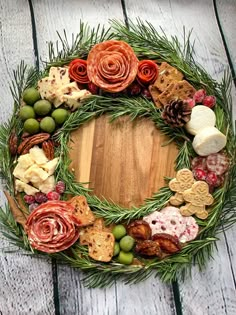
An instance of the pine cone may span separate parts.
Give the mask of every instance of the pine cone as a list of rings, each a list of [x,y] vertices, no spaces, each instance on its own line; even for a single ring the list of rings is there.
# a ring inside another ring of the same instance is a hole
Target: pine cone
[[[182,100],[173,100],[168,104],[166,105],[162,113],[162,117],[164,121],[168,124],[173,127],[181,127],[185,125],[190,119],[192,109],[188,103]]]

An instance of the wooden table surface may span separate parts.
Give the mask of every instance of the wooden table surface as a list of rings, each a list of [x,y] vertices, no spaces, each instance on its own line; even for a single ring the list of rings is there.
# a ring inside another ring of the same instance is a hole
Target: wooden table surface
[[[83,276],[80,271],[64,266],[56,265],[49,260],[34,258],[18,253],[6,253],[1,250],[8,245],[7,241],[0,239],[0,315],[26,315],[31,314],[44,315],[61,314],[72,315],[76,314],[87,315],[141,315],[158,314],[211,315],[236,314],[236,225],[228,231],[221,235],[214,253],[214,260],[209,261],[207,268],[200,273],[197,267],[192,267],[192,277],[184,282],[180,280],[172,285],[162,284],[158,279],[153,277],[140,284],[129,286],[118,282],[109,289],[85,289],[80,281]],[[122,0],[92,0],[88,1],[80,0],[0,0],[0,86],[1,96],[0,101],[1,107],[0,118],[3,123],[11,114],[13,104],[9,88],[9,82],[13,71],[23,58],[28,64],[35,65],[42,59],[47,59],[47,41],[57,39],[56,31],[62,33],[64,28],[69,34],[78,32],[80,19],[95,27],[99,23],[107,25],[110,18],[115,18],[127,21],[127,18],[134,19],[138,17],[150,21],[157,29],[160,25],[167,34],[177,35],[181,41],[184,24],[187,31],[193,28],[192,37],[195,41],[195,46],[197,59],[217,81],[221,79],[225,68],[229,66],[234,77],[236,70],[236,0],[230,0]],[[234,81],[232,92],[235,107],[236,94]],[[5,202],[2,192],[0,193],[1,205]]]

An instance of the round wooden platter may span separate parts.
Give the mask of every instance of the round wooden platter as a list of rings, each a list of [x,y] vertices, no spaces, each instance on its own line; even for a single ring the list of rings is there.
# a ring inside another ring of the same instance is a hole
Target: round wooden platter
[[[71,140],[69,144],[70,149],[71,167],[75,174],[77,181],[87,183],[87,187],[92,188],[94,194],[100,198],[104,197],[126,207],[139,206],[149,197],[160,188],[165,186],[164,176],[171,177],[175,176],[174,163],[178,152],[174,142],[162,147],[168,140],[155,126],[153,122],[147,119],[142,118],[131,121],[129,117],[124,116],[111,123],[108,116],[104,115],[82,126],[71,134]]]

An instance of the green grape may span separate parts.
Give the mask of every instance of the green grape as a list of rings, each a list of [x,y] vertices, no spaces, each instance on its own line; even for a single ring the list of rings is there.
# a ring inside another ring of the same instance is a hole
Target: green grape
[[[33,105],[34,103],[40,99],[40,95],[37,89],[36,89],[32,87],[30,88],[25,89],[22,96],[24,101],[29,105]]]
[[[125,252],[129,252],[133,247],[135,242],[133,238],[131,236],[127,235],[128,236],[124,236],[120,241],[120,246],[121,250],[123,250]]]
[[[112,232],[116,240],[120,240],[122,237],[126,235],[126,230],[124,226],[120,224],[118,225],[117,225],[113,228]]]
[[[51,115],[54,119],[56,123],[60,125],[63,124],[69,115],[69,113],[66,109],[62,109],[58,108],[60,109],[55,109],[52,113]]]
[[[44,132],[52,133],[55,129],[56,125],[54,119],[51,117],[47,116],[45,117],[41,120],[40,125],[41,130],[46,131]]]
[[[114,250],[113,255],[114,256],[118,255],[120,251],[120,247],[118,242],[115,242]]]
[[[26,106],[22,106],[19,113],[19,117],[24,121],[30,118],[35,118],[35,114],[34,110],[31,106],[25,105]]]
[[[118,258],[118,260],[121,264],[130,265],[133,261],[134,256],[133,255],[130,251],[129,253],[122,251],[120,251]]]
[[[24,123],[24,131],[25,131],[31,134],[35,134],[39,132],[39,123],[36,119],[32,118],[27,119]]]
[[[48,114],[51,110],[52,106],[50,102],[46,100],[41,100],[37,101],[34,105],[34,109],[36,113],[37,114],[41,116],[44,116]]]

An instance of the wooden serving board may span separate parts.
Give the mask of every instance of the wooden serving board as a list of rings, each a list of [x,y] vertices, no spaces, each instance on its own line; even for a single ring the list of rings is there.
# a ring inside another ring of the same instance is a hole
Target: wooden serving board
[[[109,117],[104,115],[86,124],[71,134],[70,151],[70,157],[72,161],[71,167],[75,173],[76,179],[80,182],[88,183],[87,187],[93,188],[93,193],[101,198],[110,199],[119,204],[126,207],[137,206],[141,205],[147,197],[151,197],[154,192],[165,185],[164,176],[170,177],[174,177],[174,162],[178,152],[174,142],[164,147],[162,145],[168,141],[168,138],[162,135],[160,131],[156,129],[154,123],[147,119],[137,119],[131,122],[129,117],[121,117],[117,121],[110,123]]]

